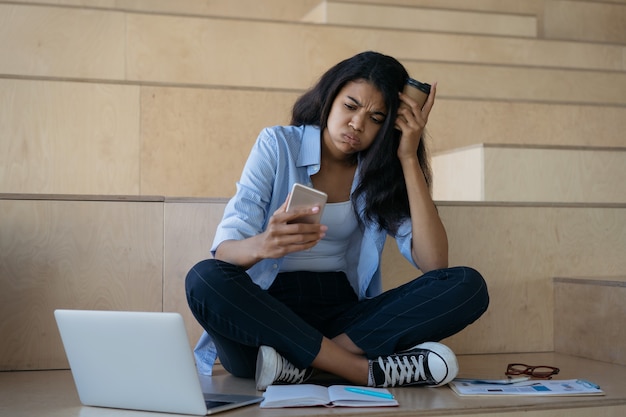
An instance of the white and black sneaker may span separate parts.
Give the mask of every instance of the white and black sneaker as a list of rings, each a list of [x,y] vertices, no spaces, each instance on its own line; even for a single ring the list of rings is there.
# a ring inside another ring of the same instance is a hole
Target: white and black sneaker
[[[312,375],[312,368],[298,369],[269,346],[261,346],[258,352],[256,366],[256,372],[255,377],[257,390],[261,391],[265,391],[268,386],[274,384],[299,384],[307,380]]]
[[[425,342],[405,351],[385,357],[380,357],[370,361],[371,380],[376,387],[389,387],[413,385],[424,385],[434,387],[446,384],[456,377],[458,373],[458,363],[455,355],[450,348],[440,343],[432,342]]]

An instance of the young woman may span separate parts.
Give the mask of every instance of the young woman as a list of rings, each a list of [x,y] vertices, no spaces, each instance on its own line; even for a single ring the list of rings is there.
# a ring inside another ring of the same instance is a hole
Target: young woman
[[[435,84],[423,108],[402,92],[409,75],[397,59],[375,52],[365,52],[340,62],[326,72],[315,86],[295,102],[291,125],[264,128],[254,145],[237,186],[236,194],[229,202],[217,230],[212,250],[214,258],[199,262],[189,271],[186,281],[187,300],[194,315],[206,331],[195,350],[200,372],[209,373],[217,354],[224,368],[237,377],[255,378],[259,391],[274,383],[301,383],[309,377],[313,368],[332,373],[354,384],[367,386],[442,385],[454,378],[459,369],[453,351],[437,341],[457,333],[482,315],[489,303],[485,282],[478,272],[468,267],[449,268],[447,235],[430,194],[430,172],[423,137],[424,129],[435,100]],[[397,288],[382,293],[380,257],[388,234],[394,237],[403,256],[424,274]],[[329,196],[320,225],[298,221],[319,211],[317,205],[286,213],[286,202],[292,185],[297,182],[322,190]]]

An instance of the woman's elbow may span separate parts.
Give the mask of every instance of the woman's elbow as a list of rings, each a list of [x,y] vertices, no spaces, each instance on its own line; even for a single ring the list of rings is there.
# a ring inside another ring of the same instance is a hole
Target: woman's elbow
[[[449,267],[449,263],[447,253],[436,255],[425,259],[420,259],[414,256],[414,260],[418,266],[418,267],[424,274],[433,270],[444,269]]]

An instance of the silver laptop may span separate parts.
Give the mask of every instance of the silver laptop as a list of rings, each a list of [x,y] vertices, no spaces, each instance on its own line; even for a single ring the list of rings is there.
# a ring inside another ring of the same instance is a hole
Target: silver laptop
[[[182,317],[179,313],[72,310],[55,310],[55,316],[81,403],[85,405],[114,408],[196,415],[207,415],[260,402],[262,396],[216,393],[203,393]]]

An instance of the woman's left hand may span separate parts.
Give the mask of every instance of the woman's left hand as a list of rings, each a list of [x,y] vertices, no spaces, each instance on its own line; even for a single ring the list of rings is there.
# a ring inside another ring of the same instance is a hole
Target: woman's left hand
[[[418,103],[408,95],[401,92],[399,96],[401,103],[398,110],[398,116],[396,120],[395,127],[402,132],[397,155],[399,159],[412,158],[417,158],[417,150],[423,133],[428,120],[428,116],[434,104],[437,84],[433,83],[430,93],[422,109],[420,109]]]

